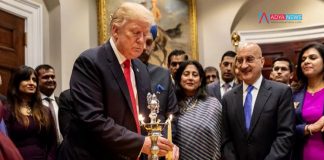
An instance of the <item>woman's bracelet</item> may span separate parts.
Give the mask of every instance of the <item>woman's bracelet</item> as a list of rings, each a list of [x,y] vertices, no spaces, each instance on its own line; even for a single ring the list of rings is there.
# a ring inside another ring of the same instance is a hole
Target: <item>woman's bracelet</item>
[[[309,127],[312,125],[311,124],[304,126],[306,127],[306,131],[310,134],[308,135],[313,135],[311,129]]]

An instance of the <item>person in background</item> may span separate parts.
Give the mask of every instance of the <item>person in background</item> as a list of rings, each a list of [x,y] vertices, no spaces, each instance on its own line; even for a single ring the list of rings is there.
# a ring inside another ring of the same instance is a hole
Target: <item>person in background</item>
[[[295,129],[296,139],[293,153],[294,157],[294,160],[324,160],[324,114],[324,60],[324,45],[319,43],[312,43],[305,46],[301,51],[298,57],[297,72],[297,77],[299,81],[299,84],[301,84],[294,94],[293,103],[294,101],[296,116],[296,125]]]
[[[235,77],[234,82],[236,84],[241,84],[242,82],[242,74],[240,73],[239,66],[237,63],[236,56],[235,58],[233,68],[233,72]]]
[[[166,69],[162,67],[152,64],[148,62],[151,54],[153,53],[153,49],[155,44],[155,41],[154,41],[157,36],[157,26],[153,25],[150,30],[150,34],[147,35],[146,44],[144,48],[143,53],[138,58],[146,65],[149,72],[150,77],[151,81],[151,85],[152,93],[156,94],[159,101],[160,109],[158,118],[163,122],[168,118],[170,114],[174,114],[178,112],[177,100],[176,97],[169,70]],[[176,124],[174,124],[172,129],[173,133],[172,135],[175,135],[176,128]],[[162,134],[166,136],[166,133]],[[164,131],[165,132],[166,131],[166,127]]]
[[[53,67],[47,64],[43,64],[38,66],[35,68],[39,80],[38,85],[43,105],[48,107],[51,111],[52,115],[54,118],[55,125],[56,127],[56,131],[58,143],[58,145],[62,142],[63,138],[61,133],[60,131],[58,115],[59,106],[58,103],[58,97],[54,96],[54,92],[56,88],[56,82],[55,71]]]
[[[206,79],[206,83],[208,84],[213,82],[217,82],[215,83],[219,82],[219,74],[218,70],[214,67],[213,66],[209,66],[207,67],[206,67],[204,71],[205,73]]]
[[[149,74],[144,64],[136,58],[142,54],[151,25],[154,23],[154,19],[150,11],[140,4],[129,2],[123,2],[115,11],[111,16],[110,29],[111,38],[104,44],[95,48],[88,49],[79,55],[74,64],[70,81],[70,92],[73,102],[73,106],[72,113],[76,118],[69,123],[69,130],[63,141],[59,155],[59,159],[90,160],[100,160],[104,159],[123,160],[127,159],[132,160],[139,158],[142,153],[150,156],[151,141],[149,136],[141,135],[145,132],[140,128],[138,115],[141,114],[148,120],[149,111],[147,107],[147,94],[150,90],[150,81]],[[159,156],[164,156],[175,148],[171,142],[163,137],[159,137],[156,144],[160,147]],[[178,152],[174,152],[173,159],[177,160]]]
[[[203,68],[199,62],[195,61],[185,61],[180,66],[175,76],[176,88],[176,92],[180,113],[176,116],[177,130],[174,143],[178,145],[180,149],[180,159],[191,160],[219,160],[221,156],[220,150],[221,142],[221,113],[222,107],[219,101],[214,97],[207,96],[205,74]]]
[[[186,51],[176,49],[172,51],[168,56],[168,61],[167,66],[171,74],[171,78],[172,78],[174,84],[174,77],[176,72],[179,67],[179,65],[183,62],[188,60],[188,55],[184,52]]]
[[[236,85],[234,82],[234,78],[235,78],[233,69],[234,61],[236,54],[236,53],[232,51],[228,51],[223,54],[221,61],[219,65],[221,74],[221,77],[219,82],[214,82],[208,85],[207,90],[209,94],[210,95],[217,98],[220,102],[225,93],[230,90]]]
[[[7,126],[9,136],[14,143],[17,147],[24,160],[56,160],[56,138],[55,125],[51,114],[48,108],[43,106],[41,100],[39,91],[37,86],[38,84],[37,74],[36,74],[35,70],[30,67],[26,66],[21,66],[15,70],[12,76],[9,84],[7,96],[8,102],[8,110],[6,114],[5,122]]]
[[[23,160],[23,159],[18,150],[10,139],[5,135],[1,132],[0,133],[0,160]]]
[[[293,69],[294,67],[291,61],[287,58],[283,57],[278,57],[280,58],[275,59],[272,64],[272,69],[271,73],[270,73],[272,77],[271,80],[272,80],[286,84],[289,86],[291,81],[293,77]]]
[[[69,130],[71,121],[74,120],[75,120],[75,116],[71,113],[73,113],[73,101],[71,96],[70,89],[68,89],[61,92],[61,94],[59,96],[59,102],[60,106],[58,114],[59,121],[60,131],[63,137],[64,138],[67,134]]]
[[[3,118],[6,111],[5,104],[2,100],[1,98],[0,100],[0,121],[1,119],[0,128],[0,160],[23,160],[23,159],[18,150],[10,139],[11,138],[7,137],[7,132],[6,127],[4,123],[4,119]],[[0,74],[0,86],[2,85],[1,76]]]
[[[3,115],[5,113],[5,109],[6,101],[7,101],[5,96],[1,94],[0,95],[0,132],[2,132],[2,134],[7,135],[7,131],[6,126],[4,122]],[[2,81],[1,76],[0,74],[0,86],[2,85]]]
[[[259,160],[263,159],[270,160],[285,160],[289,159],[293,142],[294,128],[294,111],[292,101],[292,92],[289,86],[276,82],[264,79],[262,75],[262,70],[264,63],[264,58],[260,47],[255,43],[243,43],[238,47],[236,59],[237,66],[240,72],[243,83],[237,86],[223,96],[222,100],[223,108],[222,113],[223,117],[223,130],[222,145],[221,149],[224,160]]]

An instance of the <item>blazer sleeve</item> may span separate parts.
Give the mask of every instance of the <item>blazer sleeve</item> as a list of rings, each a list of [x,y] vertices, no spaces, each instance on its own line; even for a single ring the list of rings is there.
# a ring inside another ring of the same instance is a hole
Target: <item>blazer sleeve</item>
[[[228,120],[228,116],[227,107],[229,107],[227,104],[226,97],[224,97],[224,98],[222,101],[222,129],[222,141],[221,150],[222,160],[236,160],[237,158],[236,152],[232,142],[231,135],[232,131],[230,129]]]
[[[106,111],[115,106],[107,106],[104,103],[105,98],[104,94],[105,84],[110,82],[104,82],[103,75],[110,71],[108,70],[104,73],[99,69],[99,65],[95,58],[95,54],[91,52],[86,52],[77,59],[74,65],[70,82],[71,95],[74,103],[74,112],[81,123],[80,125],[91,134],[95,144],[103,150],[119,153],[132,157],[137,157],[139,154],[143,145],[145,137],[137,134],[120,125],[116,124],[113,118],[107,116]],[[120,116],[124,115],[122,112]]]
[[[277,114],[277,122],[276,120],[277,126],[277,136],[275,140],[273,141],[270,152],[269,153],[266,157],[265,160],[281,160],[288,159],[289,156],[291,151],[293,139],[294,131],[294,124],[295,114],[293,105],[292,100],[292,92],[291,90],[288,86],[282,93],[279,99],[279,103]],[[281,93],[279,92],[278,91],[275,94]]]
[[[293,99],[294,104],[295,102],[299,104],[295,107],[296,121],[295,134],[297,139],[301,138],[302,139],[309,136],[306,136],[304,132],[306,124],[302,117],[302,107],[304,99],[305,89],[302,89],[302,90],[295,93],[294,92]]]

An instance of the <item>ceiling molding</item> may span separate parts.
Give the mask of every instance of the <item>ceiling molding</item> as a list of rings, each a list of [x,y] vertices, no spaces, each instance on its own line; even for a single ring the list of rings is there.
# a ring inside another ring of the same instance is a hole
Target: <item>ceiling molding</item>
[[[303,40],[320,38],[324,37],[324,24],[319,24],[315,25],[301,27],[287,28],[277,29],[261,30],[241,31],[237,31],[240,36],[241,41],[239,42],[253,42],[262,44],[265,43],[287,42],[292,41],[296,41]]]

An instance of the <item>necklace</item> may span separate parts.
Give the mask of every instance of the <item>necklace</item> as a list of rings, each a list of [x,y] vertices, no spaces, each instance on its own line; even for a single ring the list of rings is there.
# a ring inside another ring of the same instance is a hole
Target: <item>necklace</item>
[[[311,95],[312,96],[313,96],[318,92],[322,90],[324,88],[320,87],[312,88],[308,87],[307,90]]]
[[[30,106],[28,105],[24,105],[21,109],[21,111],[24,115],[24,113],[29,116],[32,115],[32,110]]]

